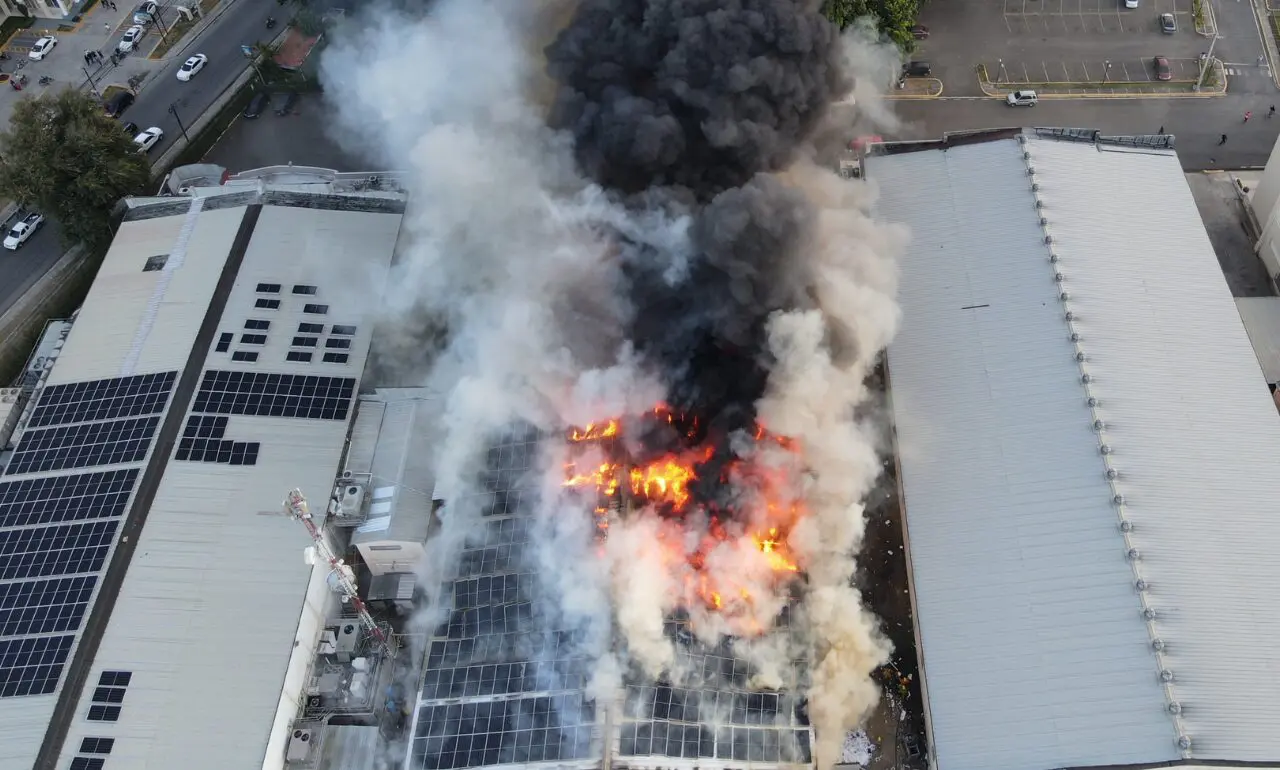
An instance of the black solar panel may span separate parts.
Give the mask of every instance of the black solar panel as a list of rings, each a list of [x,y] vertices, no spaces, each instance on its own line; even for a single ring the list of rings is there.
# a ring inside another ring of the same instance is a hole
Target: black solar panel
[[[148,417],[56,427],[30,431],[24,434],[6,471],[6,475],[134,462],[140,461],[146,454],[160,418]]]
[[[22,479],[0,483],[0,528],[122,516],[138,474],[137,468],[62,476]]]
[[[76,631],[85,614],[97,579],[96,575],[75,577],[37,580],[0,584],[0,637]]]
[[[9,697],[52,693],[56,689],[62,670],[71,650],[74,635],[35,637],[11,640],[0,640],[0,697]]]
[[[238,442],[223,439],[229,418],[223,416],[201,415],[189,416],[182,436],[179,440],[175,456],[176,460],[185,461],[212,462],[234,465],[255,465],[260,449],[260,442]]]
[[[35,427],[154,414],[162,411],[176,379],[177,372],[160,373],[65,384],[46,387],[42,393],[28,426]]]
[[[545,590],[524,551],[531,525],[526,506],[537,480],[523,478],[533,463],[536,433],[517,429],[492,446],[479,481],[482,492],[470,498],[450,502],[454,509],[485,518],[484,532],[464,549],[458,574],[452,582],[452,611],[430,639],[420,698],[422,702],[413,737],[412,766],[436,770],[520,762],[580,760],[599,755],[595,705],[584,693],[590,671],[581,634],[559,627],[558,622],[539,611],[548,600],[539,598]]]
[[[247,372],[218,371],[210,370],[204,375],[191,412],[198,413],[267,416],[341,420],[346,418],[356,386],[356,379],[318,376]]]
[[[117,519],[39,528],[0,531],[0,580],[53,576],[95,572],[100,569],[105,560],[118,524]]]

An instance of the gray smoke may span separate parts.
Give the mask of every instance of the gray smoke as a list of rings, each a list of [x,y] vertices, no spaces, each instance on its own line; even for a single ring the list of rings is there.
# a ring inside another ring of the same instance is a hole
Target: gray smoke
[[[787,548],[808,575],[798,616],[799,632],[784,638],[771,627],[792,590],[763,559],[750,534],[767,523],[748,486],[731,478],[727,494],[745,506],[731,537],[706,555],[705,577],[732,581],[755,598],[732,614],[689,605],[679,586],[692,575],[678,548],[692,549],[711,525],[706,516],[675,522],[646,509],[616,524],[602,550],[593,545],[591,511],[559,489],[566,449],[549,442],[533,470],[539,489],[533,561],[546,577],[539,617],[580,630],[580,652],[594,659],[591,694],[608,702],[628,667],[679,680],[675,649],[663,632],[664,617],[683,610],[704,643],[746,633],[734,649],[755,663],[757,687],[788,687],[792,658],[809,657],[815,673],[808,691],[819,765],[830,766],[844,732],[866,717],[879,695],[868,673],[888,656],[887,644],[850,583],[862,530],[861,501],[879,477],[882,430],[856,413],[868,396],[864,380],[896,327],[894,257],[904,234],[871,221],[869,187],[840,179],[811,161],[829,105],[853,87],[861,101],[869,88],[854,62],[881,57],[864,40],[841,40],[808,0],[598,0],[510,3],[499,0],[441,0],[422,18],[382,12],[339,34],[322,63],[323,77],[345,140],[381,152],[386,167],[402,170],[412,196],[378,345],[400,357],[388,369],[450,394],[436,469],[449,503],[423,575],[430,602],[417,627],[430,630],[444,617],[449,596],[439,591],[461,546],[481,527],[481,507],[460,502],[482,491],[475,477],[490,436],[519,421],[552,433],[605,418],[642,415],[664,400],[723,424],[726,452],[787,471],[786,496],[809,512],[787,535]],[[744,437],[756,420],[799,443],[800,453],[752,448]]]

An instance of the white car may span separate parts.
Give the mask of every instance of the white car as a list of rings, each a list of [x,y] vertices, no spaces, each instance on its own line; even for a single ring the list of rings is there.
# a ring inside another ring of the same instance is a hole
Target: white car
[[[177,80],[187,82],[204,67],[208,59],[204,54],[195,54],[187,59],[177,72]]]
[[[157,127],[150,127],[138,134],[134,139],[135,143],[139,148],[138,152],[143,153],[149,152],[158,142],[162,140],[164,135],[162,130]]]
[[[145,27],[138,25],[134,25],[128,29],[117,46],[117,50],[124,53],[132,52],[138,42],[145,35]]]
[[[30,50],[28,55],[30,59],[39,61],[45,58],[57,44],[57,38],[52,36],[43,36],[37,40]]]
[[[1126,8],[1131,9],[1135,9],[1139,7],[1139,0],[1124,0],[1124,4]]]
[[[44,223],[44,218],[41,214],[31,213],[13,225],[2,242],[4,248],[12,251],[16,250],[28,240],[39,228]]]

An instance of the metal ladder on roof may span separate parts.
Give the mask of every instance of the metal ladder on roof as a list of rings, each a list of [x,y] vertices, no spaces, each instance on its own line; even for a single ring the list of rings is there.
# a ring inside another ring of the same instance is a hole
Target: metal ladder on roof
[[[202,210],[204,201],[204,197],[196,197],[192,199],[174,245],[168,256],[141,318],[129,351],[121,367],[120,376],[125,377],[133,375],[145,343],[152,329],[173,274],[183,264],[188,246]]]

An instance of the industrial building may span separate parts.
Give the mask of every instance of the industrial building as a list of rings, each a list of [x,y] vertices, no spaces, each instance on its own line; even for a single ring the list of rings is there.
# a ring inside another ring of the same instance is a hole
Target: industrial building
[[[333,565],[308,562],[308,531],[281,513],[281,501],[294,486],[315,500],[316,518],[362,515],[368,508],[343,506],[342,490],[365,482],[343,483],[342,464],[379,303],[398,240],[406,196],[383,179],[298,168],[273,168],[228,177],[221,169],[186,171],[180,194],[127,200],[123,220],[82,308],[43,343],[30,377],[0,401],[0,425],[4,426],[0,504],[0,764],[2,770],[136,768],[277,768],[312,754],[298,722],[310,713],[380,709],[387,655],[368,648],[357,617],[335,598]]]
[[[1091,130],[1008,129],[873,147],[863,161],[863,174],[878,190],[880,216],[910,226],[913,239],[901,264],[902,327],[887,356],[931,766],[940,770],[1034,770],[1169,766],[1280,767],[1280,735],[1273,716],[1280,680],[1272,649],[1280,624],[1273,609],[1280,578],[1280,475],[1280,418],[1168,137],[1105,137]]]

